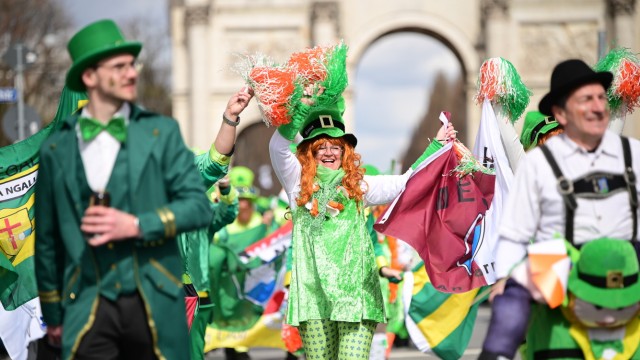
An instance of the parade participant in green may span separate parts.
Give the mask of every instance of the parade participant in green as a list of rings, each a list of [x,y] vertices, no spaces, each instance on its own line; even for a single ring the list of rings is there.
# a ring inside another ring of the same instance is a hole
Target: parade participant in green
[[[101,20],[87,26],[74,35],[67,46],[73,62],[65,83],[73,91],[87,91],[89,102],[80,113],[67,118],[58,130],[42,145],[36,206],[37,215],[35,260],[39,294],[50,341],[62,345],[62,358],[139,359],[179,359],[188,353],[188,335],[180,277],[183,268],[175,239],[178,234],[209,225],[211,212],[192,153],[185,147],[176,120],[153,113],[135,105],[138,72],[135,60],[142,47],[141,43],[126,40],[112,20]],[[202,158],[201,173],[208,182],[213,180],[206,168],[232,150],[216,147],[218,151]],[[237,122],[237,113],[230,113],[218,136],[221,140],[234,133],[231,123]],[[236,101],[245,107],[251,95],[236,95]]]
[[[303,123],[296,121],[280,126],[271,139],[270,150],[273,167],[288,196],[294,225],[292,244],[292,269],[286,322],[299,328],[307,359],[369,359],[371,341],[377,323],[385,321],[384,307],[372,243],[366,224],[365,207],[387,203],[394,199],[404,186],[412,171],[396,176],[366,176],[360,165],[360,155],[353,151],[357,142],[355,135],[346,133],[342,116],[343,108],[341,99],[336,99],[333,104],[325,102],[320,107],[312,98],[298,105],[298,115],[303,117]],[[288,149],[299,129],[304,139],[297,147],[296,156]],[[439,130],[438,138],[455,138],[453,126]],[[435,140],[423,156],[436,151],[441,144]]]
[[[589,242],[582,247],[577,261],[572,268],[568,280],[568,304],[551,310],[544,304],[535,304],[532,309],[531,323],[528,331],[526,351],[529,359],[547,358],[584,359],[640,359],[640,292],[639,265],[633,246],[627,241],[606,238]]]
[[[246,247],[262,239],[277,228],[272,216],[270,222],[265,224],[263,216],[256,208],[255,202],[258,198],[258,193],[253,184],[255,176],[252,170],[243,166],[235,166],[230,170],[229,177],[231,185],[238,191],[238,216],[233,222],[217,232],[214,241],[217,246],[211,248],[211,269],[212,283],[217,284],[228,279],[221,279],[220,263],[230,256],[234,257],[241,253]],[[251,311],[252,306],[245,306],[246,300],[221,295],[216,301],[223,301],[228,304],[223,306],[228,309],[238,309],[234,321],[242,321],[236,317],[244,317],[242,309]],[[243,347],[225,349],[225,355],[227,359],[249,359],[248,348]],[[217,315],[214,305],[214,322],[219,321],[221,317],[227,317],[218,312]],[[223,254],[219,251],[221,246],[228,251]],[[261,314],[250,314],[257,317]]]
[[[207,324],[211,321],[213,313],[213,304],[210,297],[211,290],[209,268],[209,247],[216,232],[234,221],[238,213],[238,206],[237,191],[230,185],[228,177],[226,176],[217,182],[217,192],[215,186],[206,191],[211,201],[210,205],[214,215],[208,227],[180,235],[178,239],[181,253],[184,263],[183,283],[185,288],[187,308],[187,319],[190,324],[191,360],[204,359],[205,336]],[[195,313],[189,313],[190,300],[196,302]],[[222,170],[226,173],[227,163]]]
[[[230,97],[223,116],[223,122],[214,143],[208,152],[195,157],[195,162],[207,186],[218,180],[219,196],[215,193],[213,185],[207,192],[214,216],[208,226],[178,236],[179,247],[184,266],[184,272],[182,278],[186,294],[185,299],[187,306],[187,321],[189,325],[189,333],[191,341],[191,359],[204,359],[204,338],[207,324],[210,322],[213,311],[210,295],[211,290],[209,268],[209,248],[215,233],[234,220],[238,213],[237,191],[232,188],[226,175],[234,147],[236,131],[236,124],[229,123],[224,119],[237,118],[239,123],[239,115],[247,106],[251,96],[245,88]]]

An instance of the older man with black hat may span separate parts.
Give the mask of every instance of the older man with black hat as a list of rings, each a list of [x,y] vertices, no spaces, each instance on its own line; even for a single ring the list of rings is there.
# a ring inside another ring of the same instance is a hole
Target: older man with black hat
[[[189,343],[181,278],[183,267],[176,240],[177,234],[207,226],[212,214],[203,183],[209,185],[225,174],[213,170],[227,167],[233,148],[238,117],[253,95],[241,91],[230,98],[222,125],[210,152],[194,162],[194,156],[184,143],[176,120],[146,110],[136,105],[138,69],[136,59],[142,47],[142,43],[126,40],[113,20],[101,20],[88,25],[73,36],[67,46],[73,62],[65,81],[71,90],[87,92],[89,103],[80,111],[64,120],[59,129],[42,144],[37,185],[35,266],[40,299],[50,342],[61,346],[63,359],[184,359],[189,357]]]
[[[548,140],[545,144],[529,152],[518,169],[502,223],[496,253],[496,270],[499,278],[506,278],[512,268],[526,256],[528,243],[552,240],[559,234],[576,247],[593,240],[605,237],[630,240],[638,252],[638,190],[636,179],[640,173],[640,141],[619,136],[608,130],[609,114],[606,93],[613,79],[610,72],[595,72],[581,60],[568,60],[557,64],[552,73],[550,90],[539,103],[539,109],[542,114],[554,117],[564,128],[565,132]],[[524,337],[528,321],[530,296],[526,289],[510,280],[494,287],[493,314],[480,359],[512,358]]]

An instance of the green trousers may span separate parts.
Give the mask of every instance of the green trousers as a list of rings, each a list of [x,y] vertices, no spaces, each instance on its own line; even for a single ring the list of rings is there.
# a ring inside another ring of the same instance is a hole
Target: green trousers
[[[211,320],[213,312],[213,304],[210,303],[206,305],[199,304],[190,330],[190,360],[204,360],[205,356],[204,357],[205,336],[207,325]]]
[[[339,322],[328,320],[310,320],[300,323],[299,330],[302,340],[307,360],[322,360],[329,359],[333,360],[337,359],[342,360],[368,360],[369,358],[372,338],[376,327],[376,323],[372,321],[364,321],[360,323],[344,322]]]

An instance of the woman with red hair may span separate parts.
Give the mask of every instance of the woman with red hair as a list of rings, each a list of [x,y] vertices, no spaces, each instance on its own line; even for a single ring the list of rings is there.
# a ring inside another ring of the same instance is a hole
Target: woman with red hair
[[[270,153],[273,167],[288,197],[293,221],[292,258],[289,297],[286,322],[299,328],[307,359],[368,359],[372,337],[377,323],[385,322],[385,312],[372,243],[366,224],[365,207],[389,203],[398,195],[411,175],[413,168],[401,175],[366,176],[361,165],[361,156],[354,151],[358,139],[352,134],[346,134],[340,106],[334,105],[309,106],[301,129],[281,125],[270,140]],[[420,160],[442,147],[442,141],[455,139],[455,132],[452,126],[438,130],[437,141],[433,141]],[[303,138],[294,155],[289,146],[299,130]]]

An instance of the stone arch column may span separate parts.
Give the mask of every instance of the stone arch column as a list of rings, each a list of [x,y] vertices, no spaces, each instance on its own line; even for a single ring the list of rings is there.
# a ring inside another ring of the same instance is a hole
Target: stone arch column
[[[611,45],[629,48],[634,52],[638,51],[633,47],[636,43],[634,28],[635,0],[607,0],[607,12],[613,21],[611,27],[612,33],[609,37]],[[624,127],[624,134],[638,137],[638,131],[640,128],[636,123],[640,120],[640,115],[636,110],[633,114],[627,115]]]
[[[189,120],[190,126],[186,126],[183,132],[187,143],[196,144],[204,144],[211,143],[209,131],[201,131],[203,128],[208,130],[211,126],[212,115],[208,113],[208,101],[209,91],[207,81],[209,78],[208,69],[209,57],[207,44],[209,43],[208,38],[208,31],[210,11],[210,4],[199,3],[194,5],[187,5],[185,13],[185,21],[187,46],[189,54],[188,65],[188,78],[190,83],[189,110]],[[218,126],[214,125],[217,130],[222,119],[213,119]],[[201,139],[206,136],[207,138]]]
[[[498,41],[499,39],[503,39],[505,34],[509,34],[509,0],[482,0],[482,16],[485,29],[485,47],[486,57],[505,56],[510,53],[509,49],[511,45],[506,41]]]
[[[312,4],[311,11],[311,44],[316,45],[325,45],[335,43],[339,38],[340,34],[340,30],[339,26],[340,22],[340,13],[338,4],[335,0],[330,2],[319,2]]]

